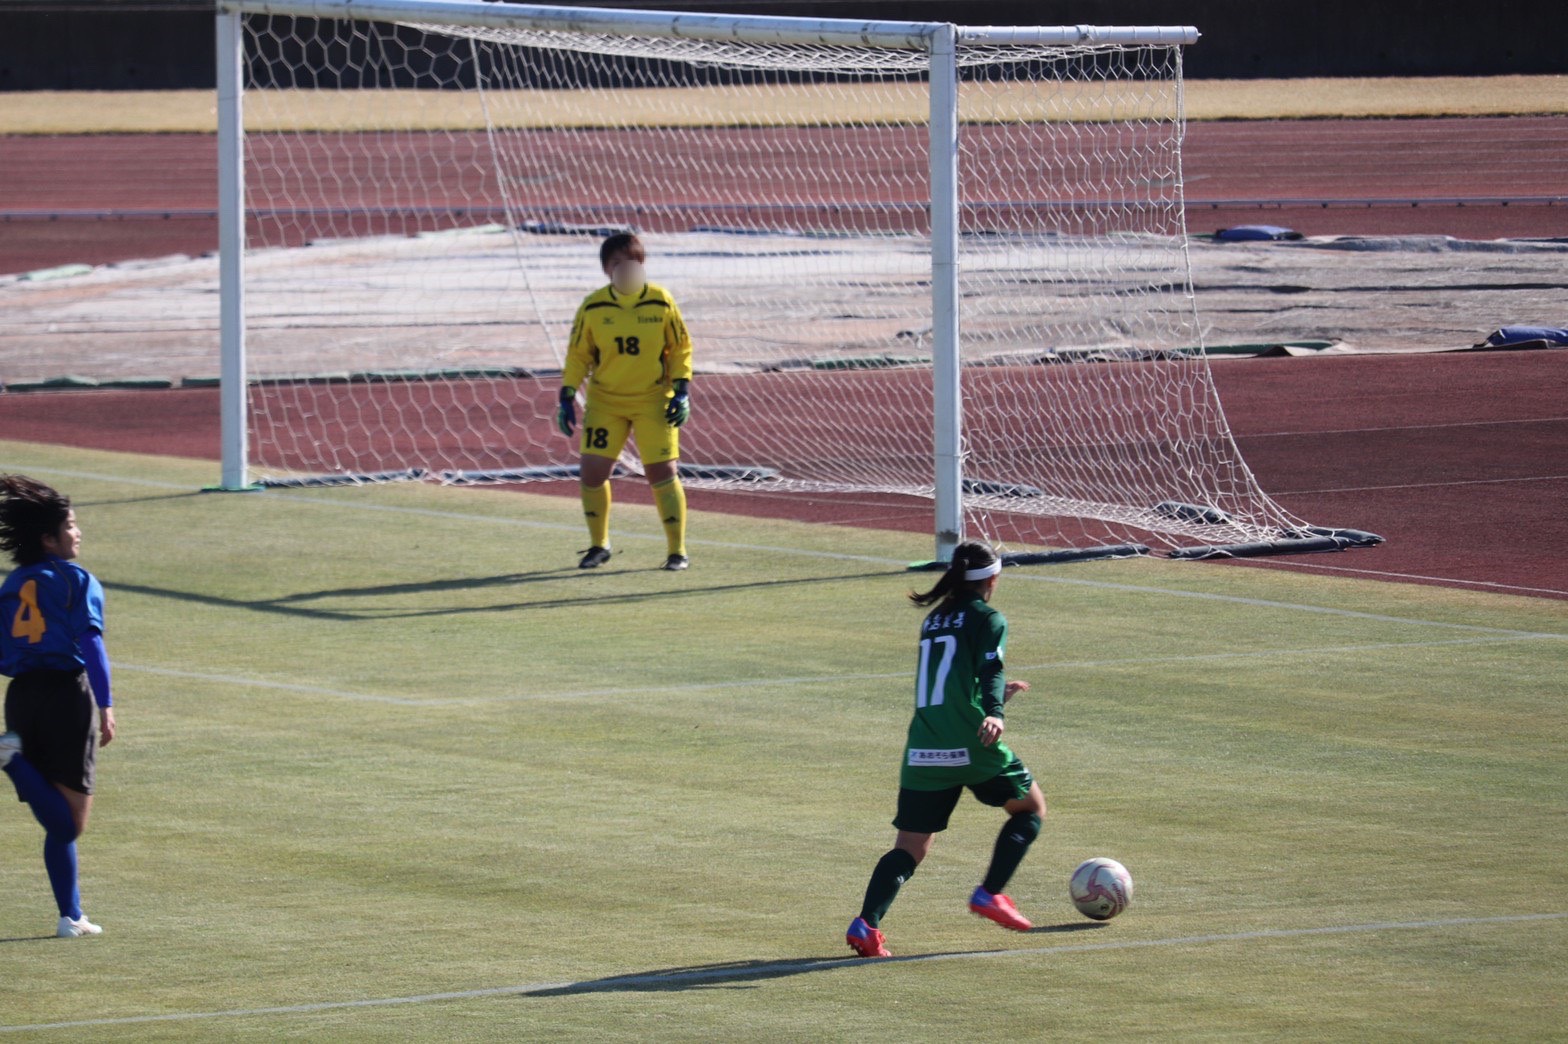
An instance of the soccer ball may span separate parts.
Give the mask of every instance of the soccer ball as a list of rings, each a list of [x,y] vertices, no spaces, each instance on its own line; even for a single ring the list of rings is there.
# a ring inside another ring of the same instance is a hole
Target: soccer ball
[[[1070,898],[1078,910],[1091,919],[1108,920],[1127,908],[1133,898],[1133,882],[1128,871],[1121,863],[1109,858],[1099,857],[1087,860],[1078,866],[1071,876],[1069,883]]]

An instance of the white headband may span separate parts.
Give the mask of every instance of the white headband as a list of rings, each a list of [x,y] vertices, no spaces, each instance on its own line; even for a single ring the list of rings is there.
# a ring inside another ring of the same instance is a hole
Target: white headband
[[[964,576],[965,581],[977,581],[986,579],[999,574],[1002,568],[1002,561],[998,559],[986,566],[966,570]]]

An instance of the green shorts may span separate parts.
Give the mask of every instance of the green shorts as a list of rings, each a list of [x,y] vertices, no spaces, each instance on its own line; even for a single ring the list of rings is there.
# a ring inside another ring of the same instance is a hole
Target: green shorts
[[[946,829],[951,815],[965,787],[961,785],[938,790],[917,790],[900,787],[894,824],[897,829],[917,833],[937,833]],[[1029,771],[1016,756],[996,775],[980,783],[967,785],[977,800],[988,806],[999,807],[1010,801],[1027,797],[1035,781]]]

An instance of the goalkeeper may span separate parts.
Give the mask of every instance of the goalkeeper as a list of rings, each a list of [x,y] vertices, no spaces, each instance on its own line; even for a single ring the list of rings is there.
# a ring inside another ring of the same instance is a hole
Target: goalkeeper
[[[561,432],[570,438],[576,426],[576,393],[587,380],[580,443],[581,496],[591,544],[579,562],[580,569],[595,568],[610,560],[609,516],[611,501],[610,475],[630,433],[634,437],[668,542],[664,570],[685,570],[689,565],[685,547],[686,499],[678,474],[679,429],[690,418],[689,385],[692,374],[692,344],[676,303],[666,290],[644,279],[645,248],[633,233],[617,233],[603,240],[600,251],[601,266],[611,282],[587,296],[575,314],[555,419]]]

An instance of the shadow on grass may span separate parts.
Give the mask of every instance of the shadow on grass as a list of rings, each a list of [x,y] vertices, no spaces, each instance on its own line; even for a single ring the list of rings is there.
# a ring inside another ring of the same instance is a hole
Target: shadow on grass
[[[1051,925],[1037,925],[1031,928],[1026,934],[1055,934],[1097,930],[1109,927],[1108,921],[1075,921]]]
[[[203,496],[203,490],[191,490],[189,491],[118,498],[109,498],[85,500],[73,500],[73,508],[88,508],[102,506],[113,506],[190,499]]]
[[[745,984],[864,965],[883,965],[933,959],[937,957],[984,956],[998,951],[959,952],[870,959],[847,955],[842,957],[773,961],[743,961],[662,969],[648,972],[602,978],[535,990],[519,995],[525,998],[555,997],[604,992],[668,992],[712,988],[747,988]]]
[[[846,954],[841,957],[770,961],[744,961],[669,968],[541,988],[518,995],[525,998],[555,997],[604,992],[667,992],[711,988],[746,988],[747,984],[862,965],[875,966],[999,955],[1007,953],[1004,949],[967,951],[949,951],[868,959]],[[1091,931],[1106,927],[1104,923],[1074,922],[1034,927],[1029,934]]]
[[[479,590],[494,587],[513,587],[533,583],[565,580],[586,575],[583,571],[572,568],[536,573],[457,578],[430,581],[318,590],[289,595],[273,600],[271,604],[282,605],[336,597],[348,598]]]
[[[524,998],[544,998],[606,992],[668,992],[710,988],[748,988],[744,984],[841,968],[860,959],[847,955],[843,958],[767,962],[747,961],[670,968],[641,973],[609,977],[532,990],[519,995]]]
[[[115,582],[104,583],[108,589],[208,606],[336,621],[366,621],[552,609],[596,605],[634,604],[672,598],[715,595],[748,590],[776,589],[830,583],[850,582],[895,575],[902,570],[884,570],[851,575],[837,575],[724,584],[694,585],[689,583],[661,590],[587,596],[572,596],[530,601],[516,601],[480,606],[454,606],[426,609],[367,607],[356,609],[330,609],[314,607],[306,603],[327,599],[360,599],[514,587],[546,581],[569,581],[590,575],[576,568],[533,574],[514,574],[302,592],[273,599],[239,599],[159,587]],[[651,568],[639,570],[616,570],[613,575],[664,571]]]
[[[30,936],[16,937],[0,938],[0,945],[6,944],[17,943],[37,942],[54,940],[58,937],[53,932]]]

